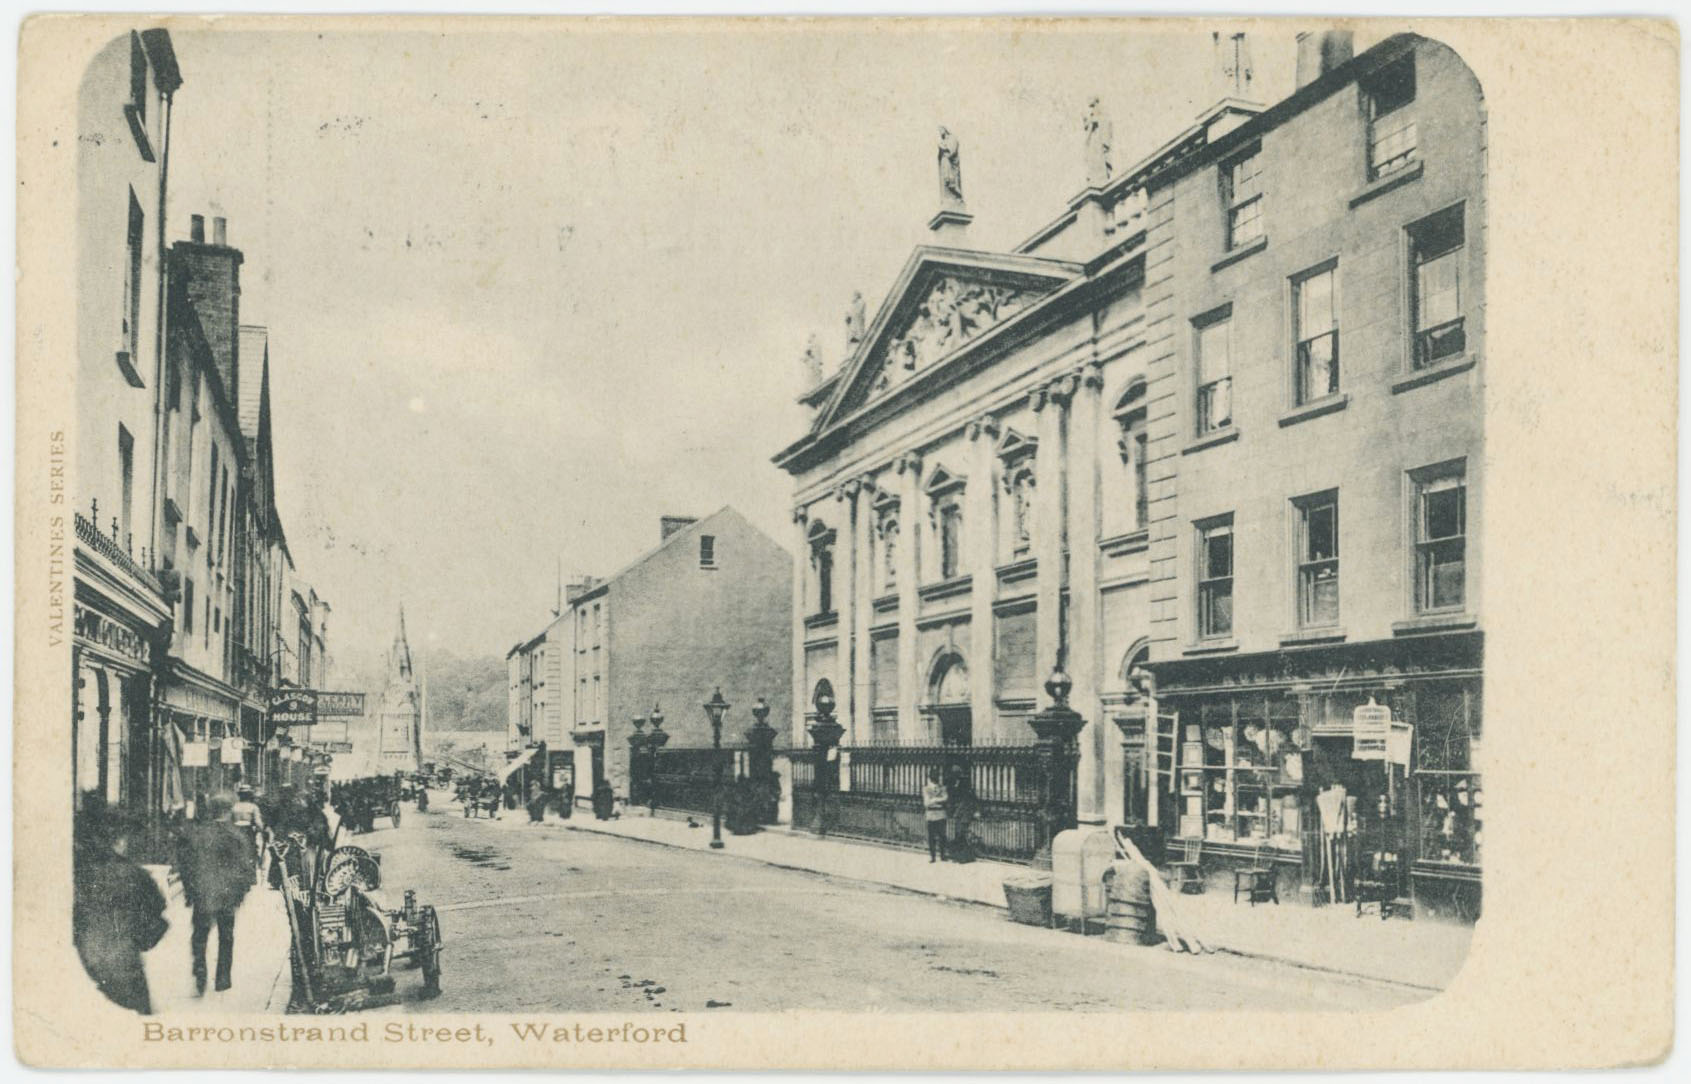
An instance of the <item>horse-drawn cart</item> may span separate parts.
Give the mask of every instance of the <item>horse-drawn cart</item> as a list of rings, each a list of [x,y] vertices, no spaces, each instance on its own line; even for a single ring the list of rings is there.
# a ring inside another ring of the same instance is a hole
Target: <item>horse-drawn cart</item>
[[[293,1005],[298,1011],[333,1012],[352,1008],[368,996],[391,993],[395,986],[394,971],[400,967],[420,968],[424,998],[440,993],[443,939],[435,907],[418,904],[414,891],[407,889],[397,901],[382,889],[380,859],[359,847],[347,845],[320,850],[312,862],[303,838],[295,834],[272,846],[272,857],[279,865],[292,938],[294,992]]]

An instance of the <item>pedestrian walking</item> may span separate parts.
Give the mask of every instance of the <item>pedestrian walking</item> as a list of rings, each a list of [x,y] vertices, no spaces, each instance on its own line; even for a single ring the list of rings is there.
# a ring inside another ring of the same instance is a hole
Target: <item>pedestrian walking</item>
[[[262,837],[265,824],[263,814],[253,797],[253,789],[250,784],[242,783],[236,788],[237,799],[231,809],[231,822],[247,835],[255,855],[255,879],[257,865],[262,863]]]
[[[927,832],[930,863],[946,859],[947,801],[947,789],[942,780],[939,768],[935,767],[929,770],[927,783],[923,786],[922,795]]]
[[[204,816],[188,830],[181,859],[184,896],[191,909],[192,932],[191,943],[193,974],[197,993],[204,994],[207,977],[207,947],[211,929],[217,928],[218,944],[215,990],[224,991],[231,987],[235,916],[254,880],[253,851],[244,833],[231,822],[228,798],[221,795],[208,801]]]
[[[90,795],[73,828],[73,941],[86,972],[105,996],[118,1005],[144,1015],[152,1013],[149,988],[141,955],[155,946],[169,927],[164,915],[166,900],[151,876],[126,855],[136,827],[127,820],[108,814],[103,802]]]

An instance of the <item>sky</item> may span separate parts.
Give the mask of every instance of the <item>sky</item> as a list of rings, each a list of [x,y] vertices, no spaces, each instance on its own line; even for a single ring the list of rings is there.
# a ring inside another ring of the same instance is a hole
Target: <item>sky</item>
[[[278,503],[299,575],[331,603],[330,649],[343,673],[364,672],[389,644],[401,604],[415,649],[500,655],[548,621],[560,575],[608,575],[657,543],[660,514],[704,515],[729,504],[789,548],[791,480],[769,462],[808,425],[797,395],[805,339],[818,334],[830,369],[841,360],[847,300],[862,290],[872,317],[939,205],[934,136],[942,123],[958,135],[973,247],[1007,250],[1052,219],[1082,186],[1084,106],[1098,94],[1114,124],[1118,170],[1167,142],[1219,96],[1209,33],[1136,33],[1128,23],[902,26],[689,23],[646,30],[577,22],[539,31],[494,21],[473,32],[342,33],[173,30],[184,81],[173,113],[168,230],[185,238],[191,213],[227,217],[230,243],[244,251],[241,321],[268,326]],[[1256,99],[1271,103],[1292,90],[1296,24],[1252,36]]]

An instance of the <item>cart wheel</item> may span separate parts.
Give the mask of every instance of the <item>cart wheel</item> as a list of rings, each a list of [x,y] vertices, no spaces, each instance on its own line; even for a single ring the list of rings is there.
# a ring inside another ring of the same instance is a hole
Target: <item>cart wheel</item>
[[[424,997],[437,997],[441,991],[441,939],[438,919],[433,906],[424,909],[425,950],[422,954],[423,986]]]

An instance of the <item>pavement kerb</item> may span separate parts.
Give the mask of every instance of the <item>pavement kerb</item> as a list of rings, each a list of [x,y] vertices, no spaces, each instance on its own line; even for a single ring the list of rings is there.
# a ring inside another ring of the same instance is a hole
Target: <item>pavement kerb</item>
[[[1303,970],[1387,986],[1439,993],[1440,988],[1410,981],[1387,978],[1365,972],[1315,964],[1294,957],[1217,945],[1214,953],[1290,966]],[[959,897],[855,874],[847,874],[794,865],[743,853],[724,853],[724,857],[759,863],[768,867],[827,876],[885,887],[915,895],[987,908],[1002,912],[1008,910],[1008,906],[972,898]],[[634,835],[585,824],[546,821],[545,824],[571,830],[680,850],[700,851],[704,849],[680,843]]]

